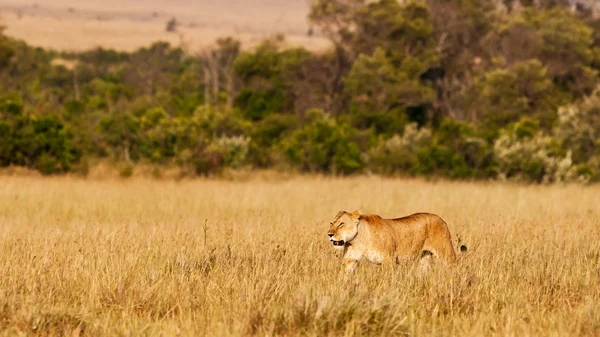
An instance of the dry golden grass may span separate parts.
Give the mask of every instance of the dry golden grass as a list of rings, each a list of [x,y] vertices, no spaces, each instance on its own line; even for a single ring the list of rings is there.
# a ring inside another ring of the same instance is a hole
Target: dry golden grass
[[[303,46],[312,50],[321,50],[331,45],[325,38],[317,36],[308,37],[308,2],[304,0],[215,0],[105,0],[101,1],[55,0],[25,2],[21,0],[0,0],[0,24],[6,26],[6,34],[26,41],[31,45],[65,51],[78,51],[90,49],[99,46],[126,51],[131,51],[158,41],[167,41],[175,45],[182,45],[192,52],[196,52],[202,48],[214,45],[216,39],[225,36],[232,36],[242,41],[244,47],[251,48],[273,34],[281,33],[286,35],[288,44],[294,46]],[[177,33],[167,33],[165,29],[167,21],[175,17],[180,24]]]
[[[138,178],[125,181],[0,176],[0,328],[2,335],[35,334],[45,335],[202,336],[282,335],[287,336],[600,336],[600,188],[571,186],[528,187],[495,183],[459,183],[367,178],[332,179],[300,177],[272,182],[257,178],[244,181],[160,181]],[[344,282],[342,264],[325,237],[329,220],[338,210],[355,208],[392,217],[423,210],[440,214],[470,247],[470,252],[454,269],[436,265],[425,279],[413,274],[414,264],[390,269],[362,263],[350,281]]]

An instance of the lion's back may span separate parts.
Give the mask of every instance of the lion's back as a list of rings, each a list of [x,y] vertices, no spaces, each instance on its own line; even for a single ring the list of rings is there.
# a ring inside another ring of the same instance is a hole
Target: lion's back
[[[437,215],[430,213],[416,213],[399,218],[385,219],[377,215],[373,215],[361,216],[361,220],[363,219],[368,222],[372,232],[373,239],[372,244],[388,252],[395,251],[401,255],[411,255],[420,253],[424,248],[429,248],[433,249],[441,255],[453,255],[454,251],[448,251],[447,247],[451,244],[451,236],[447,225],[443,219]],[[441,247],[445,247],[445,249],[438,249]]]

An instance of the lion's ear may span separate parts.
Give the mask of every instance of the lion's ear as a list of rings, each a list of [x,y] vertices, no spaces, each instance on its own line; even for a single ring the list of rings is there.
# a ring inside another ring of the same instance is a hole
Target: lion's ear
[[[350,214],[350,216],[357,225],[360,222],[361,216],[359,211],[357,210],[356,210]]]

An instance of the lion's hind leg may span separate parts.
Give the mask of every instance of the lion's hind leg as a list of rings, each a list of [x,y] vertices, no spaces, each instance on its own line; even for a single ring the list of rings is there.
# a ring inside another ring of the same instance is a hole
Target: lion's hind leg
[[[418,258],[417,273],[418,276],[422,277],[426,276],[429,272],[431,268],[433,257],[434,257],[432,252],[428,250],[423,250]]]
[[[454,263],[456,260],[456,255],[450,239],[446,240],[437,240],[427,239],[424,243],[423,248],[423,252],[428,251],[435,257],[444,261],[450,264]]]

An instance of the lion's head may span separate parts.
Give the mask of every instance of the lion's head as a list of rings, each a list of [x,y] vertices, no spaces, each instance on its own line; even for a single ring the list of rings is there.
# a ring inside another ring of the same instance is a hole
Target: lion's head
[[[329,239],[333,244],[335,248],[343,248],[346,244],[350,242],[355,238],[358,233],[358,226],[360,218],[360,214],[357,210],[351,213],[344,211],[340,211],[335,217],[331,223],[328,233]]]

